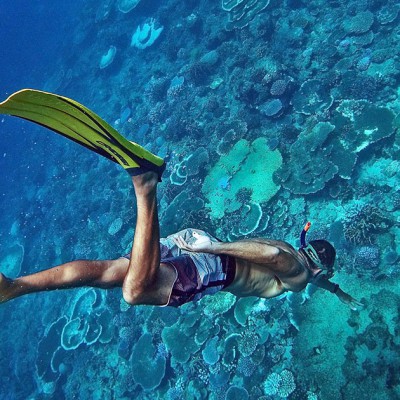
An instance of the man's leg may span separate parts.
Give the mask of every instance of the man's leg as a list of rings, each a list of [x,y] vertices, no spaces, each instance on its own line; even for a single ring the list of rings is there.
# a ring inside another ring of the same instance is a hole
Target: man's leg
[[[2,274],[0,274],[0,303],[4,302],[23,295],[36,292],[80,287],[87,286],[102,288],[108,288],[121,287],[127,271],[129,263],[128,259],[122,258],[114,260],[95,261],[83,260],[73,261],[53,268],[12,280],[7,278]]]
[[[131,259],[122,258],[110,261],[75,261],[30,275],[11,280],[0,274],[0,303],[30,293],[51,290],[88,286],[103,288],[122,287],[125,300],[131,304],[165,304],[168,299],[172,285],[175,280],[176,271],[171,267],[160,268],[159,227],[157,209],[156,189],[158,181],[158,174],[150,172],[132,178],[137,200],[137,221]]]
[[[132,177],[134,187],[137,200],[137,219],[133,245],[128,270],[123,285],[123,295],[125,300],[130,304],[142,304],[161,305],[167,302],[176,274],[172,267],[168,266],[160,267],[160,247],[159,243],[160,239],[158,215],[157,208],[157,191],[158,175],[152,172],[149,172],[144,174]]]

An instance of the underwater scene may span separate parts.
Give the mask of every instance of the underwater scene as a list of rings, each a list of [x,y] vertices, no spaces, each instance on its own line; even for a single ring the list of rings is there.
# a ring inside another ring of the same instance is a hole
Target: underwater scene
[[[157,194],[161,238],[190,227],[200,229],[226,242],[255,238],[282,240],[299,249],[301,232],[308,221],[312,222],[306,240],[325,239],[334,245],[337,254],[332,282],[354,298],[358,305],[343,304],[337,293],[309,284],[301,291],[288,291],[275,298],[238,297],[224,290],[178,307],[131,306],[123,299],[121,287],[107,290],[87,286],[29,294],[4,302],[4,278],[14,279],[74,260],[115,260],[130,252],[135,229],[137,204],[130,177],[119,165],[79,144],[26,119],[36,120],[34,113],[18,118],[0,114],[0,272],[4,275],[0,285],[0,342],[1,400],[79,399],[84,400],[273,400],[400,400],[400,270],[400,4],[394,0],[97,0],[55,1],[2,0],[1,43],[0,102],[21,89],[30,88],[61,95],[83,104],[127,138],[168,161]]]

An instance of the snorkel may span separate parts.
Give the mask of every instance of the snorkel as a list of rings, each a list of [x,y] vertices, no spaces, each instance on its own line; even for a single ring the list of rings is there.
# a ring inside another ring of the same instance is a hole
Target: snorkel
[[[301,246],[299,250],[302,250],[309,259],[320,269],[324,271],[327,271],[327,275],[332,276],[333,276],[333,271],[332,269],[328,269],[325,265],[322,264],[320,260],[317,252],[312,245],[306,243],[306,235],[311,226],[311,222],[307,222],[302,231],[300,235],[300,242]],[[321,271],[316,275],[318,275],[323,271]]]
[[[301,248],[305,248],[307,245],[305,240],[306,236],[306,235],[308,231],[311,226],[311,222],[307,222],[302,231],[300,236],[300,240]]]

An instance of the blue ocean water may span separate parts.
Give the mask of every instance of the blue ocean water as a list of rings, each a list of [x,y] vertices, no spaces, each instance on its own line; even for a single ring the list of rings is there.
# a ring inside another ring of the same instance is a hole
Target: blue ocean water
[[[31,2],[6,0],[1,3],[0,43],[0,100],[25,87],[62,94],[85,104],[131,140],[170,160],[158,193],[162,236],[193,226],[229,241],[257,236],[285,240],[297,248],[299,234],[307,220],[313,221],[309,239],[328,238],[338,252],[333,282],[365,305],[353,311],[333,294],[310,285],[303,291],[268,300],[251,297],[239,299],[224,292],[178,308],[130,307],[122,300],[121,291],[85,288],[30,294],[0,305],[0,367],[2,375],[0,399],[322,399],[400,399],[398,319],[399,315],[400,196],[399,181],[399,32],[400,8],[396,1],[258,0],[231,1],[124,0]],[[111,162],[50,131],[23,120],[0,115],[0,271],[12,279],[76,259],[113,259],[129,252],[135,224],[135,200],[129,177]]]

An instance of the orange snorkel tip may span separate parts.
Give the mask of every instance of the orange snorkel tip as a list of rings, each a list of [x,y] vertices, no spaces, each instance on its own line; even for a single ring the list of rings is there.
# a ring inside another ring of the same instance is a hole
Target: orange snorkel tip
[[[306,247],[306,243],[305,239],[307,231],[308,231],[311,226],[311,222],[307,222],[302,231],[300,237],[301,246],[302,248]]]

